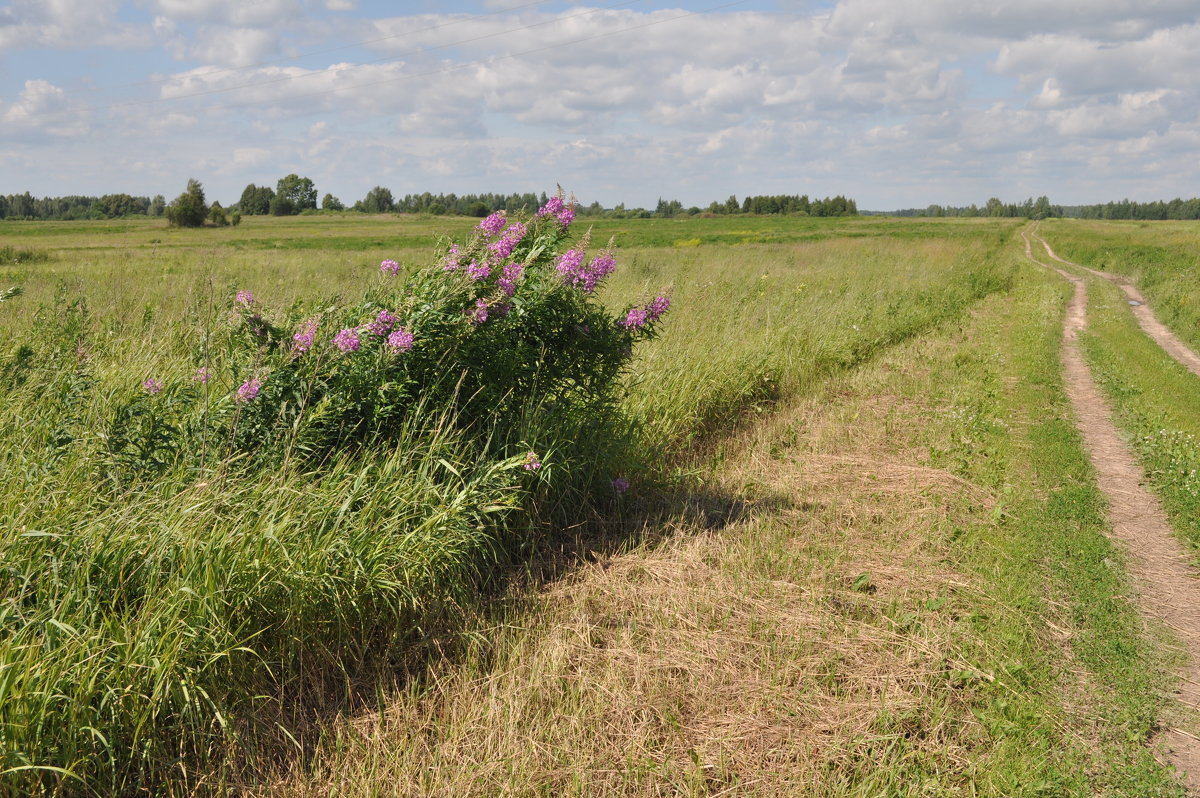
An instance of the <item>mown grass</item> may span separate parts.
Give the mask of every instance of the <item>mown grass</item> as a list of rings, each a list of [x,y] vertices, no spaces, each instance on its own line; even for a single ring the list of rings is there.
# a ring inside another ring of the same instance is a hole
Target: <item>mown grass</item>
[[[399,256],[413,264],[428,258],[434,245],[394,253],[386,242],[412,240],[422,220],[303,217],[297,220],[253,220],[234,230],[169,231],[152,223],[7,225],[17,244],[37,247],[47,258],[10,273],[27,291],[0,311],[6,378],[23,393],[0,408],[0,516],[3,520],[0,670],[3,787],[20,792],[188,792],[228,787],[250,760],[302,731],[322,706],[335,707],[382,670],[395,674],[440,645],[502,563],[521,556],[534,531],[513,523],[533,499],[517,488],[514,467],[459,437],[435,410],[414,413],[412,429],[391,446],[341,456],[315,470],[246,471],[238,462],[214,463],[201,479],[179,471],[116,493],[97,477],[105,418],[147,378],[186,379],[199,319],[243,288],[277,309],[314,296],[352,295],[382,257]],[[940,322],[959,316],[979,298],[1008,286],[1014,266],[993,256],[1004,230],[985,224],[920,228],[901,246],[877,231],[910,229],[878,223],[831,222],[820,242],[625,250],[605,298],[620,307],[667,283],[676,288],[669,333],[635,367],[626,408],[642,423],[644,459],[652,468],[678,462],[691,441],[722,429],[762,403],[790,396]],[[367,249],[237,246],[269,231],[272,240],[317,236],[343,224]],[[754,220],[760,229],[793,236],[793,220]],[[659,241],[657,228],[623,223],[644,241]],[[470,226],[474,220],[451,220],[446,233]],[[688,221],[689,238],[706,222]],[[878,237],[873,247],[853,231]]]
[[[1059,339],[1066,284],[1028,267],[1010,291],[982,301],[970,315],[882,352],[856,369],[816,376],[771,418],[714,448],[701,493],[683,496],[673,518],[649,531],[651,541],[626,553],[605,557],[540,595],[523,595],[491,619],[464,656],[431,665],[429,678],[411,684],[379,711],[351,714],[333,726],[314,759],[263,791],[273,795],[375,795],[384,789],[411,795],[1113,795],[1183,795],[1182,789],[1146,747],[1159,713],[1165,666],[1143,632],[1116,549],[1106,536],[1105,506],[1072,420],[1060,377]],[[1012,265],[1016,244],[997,258]]]

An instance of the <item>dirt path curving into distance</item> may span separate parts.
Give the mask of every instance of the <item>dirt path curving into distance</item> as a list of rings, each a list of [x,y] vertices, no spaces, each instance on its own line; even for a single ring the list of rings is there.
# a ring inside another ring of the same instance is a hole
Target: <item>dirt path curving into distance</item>
[[[1042,244],[1050,258],[1061,263],[1080,269],[1120,286],[1130,302],[1136,319],[1141,327],[1160,347],[1193,373],[1200,377],[1200,356],[1191,349],[1168,328],[1156,318],[1138,289],[1126,279],[1119,276],[1090,268],[1064,259],[1057,255],[1045,239],[1033,231],[1032,235]]]
[[[1087,290],[1083,279],[1034,257],[1029,234],[1022,231],[1027,259],[1054,271],[1075,285],[1065,316],[1062,355],[1066,390],[1074,410],[1081,435],[1097,475],[1098,485],[1108,498],[1113,534],[1124,546],[1142,612],[1172,629],[1188,661],[1180,673],[1179,701],[1188,708],[1200,711],[1200,582],[1194,569],[1189,564],[1189,554],[1173,536],[1159,501],[1142,484],[1145,477],[1131,450],[1118,433],[1109,406],[1085,362],[1078,339],[1086,324]],[[1200,739],[1179,729],[1166,729],[1160,737],[1168,759],[1181,773],[1190,793],[1200,795]]]

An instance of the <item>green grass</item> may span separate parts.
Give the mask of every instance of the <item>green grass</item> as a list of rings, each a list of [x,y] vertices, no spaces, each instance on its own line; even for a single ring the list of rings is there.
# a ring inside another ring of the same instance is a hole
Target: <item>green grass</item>
[[[169,231],[156,222],[6,224],[6,236],[47,256],[0,276],[18,278],[26,291],[0,310],[0,367],[15,399],[0,407],[0,557],[7,574],[0,600],[0,721],[4,788],[27,793],[81,790],[84,783],[101,793],[207,789],[256,755],[255,740],[270,746],[309,723],[314,706],[345,700],[377,670],[406,667],[438,644],[503,563],[522,556],[534,531],[523,527],[532,498],[518,490],[512,462],[499,463],[454,433],[437,415],[414,412],[412,429],[390,447],[347,455],[314,470],[248,471],[238,463],[211,463],[201,476],[180,470],[117,492],[102,475],[105,419],[149,377],[187,381],[205,319],[237,289],[248,288],[276,310],[319,296],[356,296],[386,256],[417,264],[431,257],[434,231],[461,233],[473,220],[301,217],[249,220],[234,230]],[[966,311],[979,298],[1008,286],[1014,266],[994,257],[1005,227],[779,219],[688,221],[664,234],[655,221],[597,225],[596,237],[625,230],[635,243],[719,235],[776,237],[791,243],[624,249],[604,299],[619,308],[672,284],[675,305],[666,335],[635,362],[626,409],[640,422],[646,463],[660,467],[677,463],[693,440],[717,435],[755,409],[790,396]]]
[[[1010,289],[851,369],[814,377],[758,427],[718,445],[694,495],[639,548],[601,560],[549,592],[524,597],[472,639],[471,654],[432,665],[429,677],[399,692],[378,712],[353,714],[332,727],[312,762],[263,790],[271,795],[374,795],[382,788],[420,795],[642,795],[1015,796],[1182,796],[1184,792],[1146,746],[1161,710],[1165,665],[1134,607],[1119,552],[1106,536],[1105,503],[1075,429],[1059,371],[1061,315],[1069,287],[1053,275],[1025,266]],[[714,519],[713,494],[751,510]],[[1016,267],[1018,248],[995,254],[1001,267]]]

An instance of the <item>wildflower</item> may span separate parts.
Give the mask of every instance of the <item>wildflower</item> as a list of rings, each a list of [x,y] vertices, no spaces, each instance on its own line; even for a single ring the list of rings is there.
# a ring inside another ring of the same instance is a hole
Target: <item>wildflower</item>
[[[527,231],[526,225],[516,221],[506,229],[503,236],[498,240],[489,244],[488,249],[499,259],[507,258],[512,253],[516,246],[524,237]]]
[[[564,205],[562,197],[556,196],[550,198],[545,205],[538,210],[536,216],[541,217],[552,215],[556,215],[563,209]]]
[[[656,321],[664,315],[670,307],[670,301],[668,297],[658,296],[647,306],[647,320],[651,322]]]
[[[261,387],[261,383],[257,378],[253,378],[240,385],[236,392],[236,400],[243,403],[252,401],[258,394]]]
[[[530,450],[525,456],[525,460],[523,464],[523,469],[530,471],[535,471],[541,468],[542,464],[536,453]]]
[[[618,323],[627,329],[634,329],[641,328],[647,321],[647,312],[645,308],[634,307],[629,310],[626,317]]]
[[[143,387],[146,392],[151,395],[155,395],[161,392],[162,386],[160,382],[152,377],[143,382]]]
[[[524,265],[519,263],[509,263],[503,267],[502,273],[497,283],[507,296],[511,297],[515,294],[516,282],[521,278],[524,269]]]
[[[460,250],[458,244],[452,244],[447,253],[447,256],[443,264],[444,271],[453,271],[460,268],[459,256]]]
[[[586,293],[593,293],[600,281],[614,271],[616,266],[616,260],[607,252],[596,257],[581,274],[582,289]]]
[[[622,494],[630,488],[630,483],[624,477],[618,477],[612,480],[611,484],[614,490],[618,494]]]
[[[499,211],[487,216],[477,227],[488,236],[493,236],[497,234],[504,228],[506,221],[504,212]]]
[[[192,380],[206,386],[210,379],[210,374],[207,367],[203,366],[198,368],[195,374],[193,375]]]
[[[375,321],[369,325],[368,330],[372,335],[383,336],[387,334],[392,328],[396,321],[396,317],[386,309],[378,313]]]
[[[252,292],[248,290],[241,290],[236,293],[235,298],[236,302],[244,307],[248,307],[254,304],[256,300]]]
[[[499,302],[490,308],[495,317],[500,318],[506,317],[512,309],[511,303],[505,302]]]
[[[344,353],[359,350],[361,343],[356,330],[352,328],[345,328],[338,332],[332,341],[338,350]]]
[[[382,273],[394,276],[398,275],[401,269],[400,264],[394,260],[390,259],[384,259],[379,266]]]
[[[577,284],[581,278],[581,271],[584,253],[581,249],[572,249],[564,253],[560,258],[556,268],[559,273],[563,276],[565,281],[571,284]]]
[[[557,218],[560,224],[564,229],[568,228],[574,219],[576,211],[574,205],[568,205],[561,210],[557,215]]]
[[[401,353],[410,351],[413,347],[414,337],[413,333],[401,327],[391,332],[387,340],[387,344],[394,352]]]
[[[477,324],[483,324],[488,320],[489,312],[489,304],[482,298],[476,300],[475,309],[470,315],[472,323]]]
[[[293,352],[297,354],[305,353],[311,349],[315,341],[315,336],[318,325],[317,319],[311,319],[305,322],[301,330],[293,336]]]
[[[490,276],[491,270],[490,266],[485,263],[477,263],[473,262],[467,266],[467,274],[473,281],[478,281],[486,279]]]

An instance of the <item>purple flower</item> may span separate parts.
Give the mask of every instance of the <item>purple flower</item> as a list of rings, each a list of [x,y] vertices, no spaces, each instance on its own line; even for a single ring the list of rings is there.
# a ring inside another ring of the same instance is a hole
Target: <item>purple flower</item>
[[[560,258],[556,267],[558,272],[564,277],[565,281],[572,284],[576,284],[581,278],[581,272],[584,253],[582,250],[572,249],[564,253]]]
[[[565,229],[570,226],[575,217],[575,205],[568,205],[561,210],[557,215],[557,218],[561,226]]]
[[[634,307],[629,310],[626,317],[617,323],[628,329],[642,328],[645,324],[655,322],[665,314],[671,305],[668,297],[659,296],[643,307]]]
[[[630,488],[630,483],[624,477],[618,477],[612,480],[611,484],[614,490],[618,494],[622,494]]]
[[[253,378],[240,385],[236,392],[236,400],[243,403],[251,401],[258,395],[262,383],[257,379]]]
[[[537,211],[537,216],[542,217],[550,215],[557,215],[563,209],[564,205],[562,198],[558,196],[550,198],[544,206]]]
[[[155,395],[161,392],[162,388],[162,384],[157,380],[153,378],[149,378],[143,382],[143,387],[147,394]]]
[[[490,276],[491,270],[490,266],[485,263],[477,263],[473,262],[467,266],[467,274],[473,281],[478,281],[486,279]]]
[[[400,264],[394,260],[390,259],[386,259],[381,262],[380,267],[381,272],[393,276],[398,275],[401,269]]]
[[[525,460],[523,464],[523,469],[530,471],[535,471],[541,468],[542,464],[535,452],[529,451],[525,456]]]
[[[477,324],[483,324],[488,320],[489,310],[489,304],[481,298],[476,300],[474,311],[470,314],[472,323]]]
[[[372,335],[383,336],[387,334],[395,324],[396,318],[393,314],[386,310],[378,312],[376,320],[369,325],[368,330]]]
[[[459,255],[460,252],[458,244],[452,244],[449,249],[442,268],[446,271],[453,271],[460,268]]]
[[[669,298],[662,296],[657,296],[647,307],[647,320],[651,322],[656,321],[664,315],[670,308],[670,302]]]
[[[248,290],[241,290],[236,293],[235,298],[236,302],[244,307],[248,307],[255,303],[256,299],[252,292]]]
[[[202,366],[198,368],[192,379],[194,382],[198,382],[203,385],[207,385],[211,377],[207,367]]]
[[[293,352],[298,354],[308,352],[312,347],[315,341],[315,336],[318,325],[317,319],[310,319],[304,323],[300,331],[293,336]]]
[[[634,307],[629,310],[625,319],[617,322],[622,326],[628,329],[634,329],[641,328],[647,321],[647,312],[645,308]]]
[[[506,295],[511,297],[515,294],[516,282],[521,278],[524,269],[524,265],[519,263],[510,263],[504,266],[501,277],[496,281]]]
[[[411,350],[414,342],[414,337],[413,333],[405,330],[402,326],[391,332],[387,340],[387,344],[394,352],[401,353],[407,352]]]
[[[509,257],[517,245],[525,235],[527,231],[525,225],[519,222],[515,222],[506,229],[503,236],[498,240],[488,245],[488,249],[499,259],[503,259]]]
[[[506,223],[504,212],[495,212],[490,215],[480,222],[477,228],[489,236],[493,236],[499,233],[504,227]]]
[[[333,340],[334,345],[343,353],[359,350],[361,343],[356,330],[352,328],[346,328],[338,332]]]

